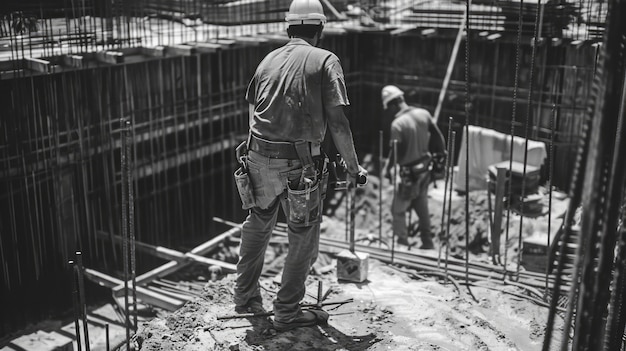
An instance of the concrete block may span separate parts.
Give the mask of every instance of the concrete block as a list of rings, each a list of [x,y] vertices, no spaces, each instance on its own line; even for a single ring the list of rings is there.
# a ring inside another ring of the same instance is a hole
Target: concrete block
[[[348,250],[342,250],[337,256],[337,276],[338,280],[343,280],[355,282],[362,282],[367,280],[369,254],[357,252],[353,253]]]

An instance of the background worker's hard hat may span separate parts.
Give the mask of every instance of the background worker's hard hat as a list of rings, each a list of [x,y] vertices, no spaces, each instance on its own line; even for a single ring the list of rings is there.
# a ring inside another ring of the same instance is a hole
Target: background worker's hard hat
[[[381,92],[382,101],[384,110],[385,109],[387,109],[388,103],[393,100],[404,95],[403,91],[401,90],[397,87],[392,85],[388,85],[383,88]]]
[[[288,12],[285,18],[289,25],[298,25],[309,24],[316,25],[325,24],[326,20],[326,16],[324,14],[322,5],[319,0],[293,0],[291,4]]]

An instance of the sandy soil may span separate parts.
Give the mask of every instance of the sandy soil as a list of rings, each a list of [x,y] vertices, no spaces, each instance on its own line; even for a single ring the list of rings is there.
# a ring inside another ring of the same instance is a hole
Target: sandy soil
[[[206,283],[201,296],[174,313],[161,316],[141,325],[133,340],[136,349],[147,350],[530,350],[540,350],[543,341],[548,309],[520,296],[529,296],[528,290],[494,281],[478,281],[471,287],[444,282],[441,277],[403,267],[388,265],[369,258],[368,278],[364,283],[338,282],[332,254],[321,254],[316,267],[331,267],[310,276],[305,303],[315,304],[320,280],[325,293],[330,289],[324,302],[352,301],[342,304],[324,306],[330,314],[329,326],[300,328],[292,331],[277,333],[271,329],[271,316],[242,318],[235,314],[232,302],[233,274],[224,276],[220,280]],[[470,231],[468,235],[469,251],[466,251],[465,228],[465,197],[455,194],[452,201],[450,254],[461,258],[468,252],[472,261],[488,262],[488,216],[486,192],[471,192],[470,197]],[[390,184],[383,183],[382,231],[379,231],[379,181],[371,176],[368,186],[357,191],[356,237],[359,242],[384,247],[376,238],[390,245],[391,217],[388,208],[391,197]],[[522,237],[547,238],[547,210],[531,218],[510,215],[508,241],[503,238],[502,253],[506,249],[508,262],[517,263],[521,233]],[[262,281],[264,304],[269,311],[280,281],[271,273],[280,271],[285,244],[279,241],[272,245],[266,256],[266,265],[273,267]],[[342,193],[335,193],[326,214],[321,236],[335,238],[345,238],[345,207]],[[433,255],[440,246],[439,238],[443,198],[443,180],[430,190],[432,226],[437,249],[428,251]],[[555,232],[567,202],[560,195],[553,202],[551,232]],[[557,316],[556,337],[560,337],[560,318]],[[413,232],[419,226],[413,213]],[[395,247],[401,251],[407,251],[408,247]],[[418,235],[411,239],[419,245]],[[236,252],[236,244],[228,250]],[[552,342],[553,350],[559,342]]]
[[[322,281],[324,289],[332,288],[325,302],[352,301],[344,304],[326,306],[325,310],[330,313],[329,326],[307,327],[277,334],[271,328],[271,317],[257,317],[222,319],[236,316],[232,302],[233,275],[229,275],[216,282],[208,282],[201,296],[169,316],[157,318],[141,326],[133,341],[137,349],[150,351],[163,350],[416,350],[537,350],[541,348],[548,309],[536,305],[526,299],[513,296],[504,292],[523,293],[519,288],[486,282],[477,287],[457,289],[453,284],[445,284],[430,278],[410,273],[370,260],[367,282],[361,283],[337,282],[334,272],[319,276],[310,276],[306,303],[315,303],[317,281]],[[263,293],[265,307],[269,310],[277,286],[270,278],[262,282],[266,289]]]

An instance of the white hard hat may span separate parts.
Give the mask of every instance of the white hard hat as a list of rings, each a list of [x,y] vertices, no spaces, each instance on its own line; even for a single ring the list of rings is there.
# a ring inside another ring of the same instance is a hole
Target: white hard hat
[[[391,85],[387,85],[382,89],[381,94],[383,106],[384,109],[387,109],[388,103],[393,100],[404,95],[403,91],[398,88],[398,87]]]
[[[324,14],[322,5],[319,0],[293,0],[285,19],[289,25],[296,25],[311,24],[316,25],[325,24],[326,20],[326,16]]]

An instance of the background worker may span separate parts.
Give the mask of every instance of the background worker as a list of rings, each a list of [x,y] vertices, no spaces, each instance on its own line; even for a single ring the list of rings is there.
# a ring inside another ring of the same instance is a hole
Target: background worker
[[[322,310],[302,311],[299,305],[305,294],[305,281],[318,253],[323,194],[327,180],[325,166],[328,160],[320,147],[328,128],[338,151],[346,163],[348,181],[355,185],[360,172],[366,173],[359,165],[348,120],[344,114],[343,107],[349,105],[342,66],[336,55],[318,47],[326,19],[320,0],[293,0],[287,15],[289,42],[268,54],[258,66],[249,84],[245,97],[250,105],[248,151],[246,163],[255,201],[243,225],[234,299],[236,311],[258,312],[263,309],[258,280],[262,270],[265,252],[277,219],[279,206],[283,208],[288,224],[289,251],[285,261],[280,289],[274,301],[274,327],[279,331],[300,327],[326,323],[329,315]],[[309,200],[303,201],[302,192],[310,191]]]
[[[406,222],[406,211],[412,209],[416,212],[419,220],[420,236],[422,242],[421,249],[434,249],[430,227],[430,218],[428,206],[428,189],[430,181],[430,165],[432,158],[430,150],[433,146],[438,150],[445,150],[445,142],[442,134],[427,110],[410,106],[405,101],[403,91],[391,84],[383,88],[381,92],[382,101],[384,110],[394,116],[391,126],[390,140],[393,151],[393,140],[397,143],[397,156],[392,153],[385,166],[385,176],[389,179],[394,176],[391,172],[393,167],[397,167],[398,185],[395,190],[392,206],[392,227],[398,243],[409,246],[408,233]]]

